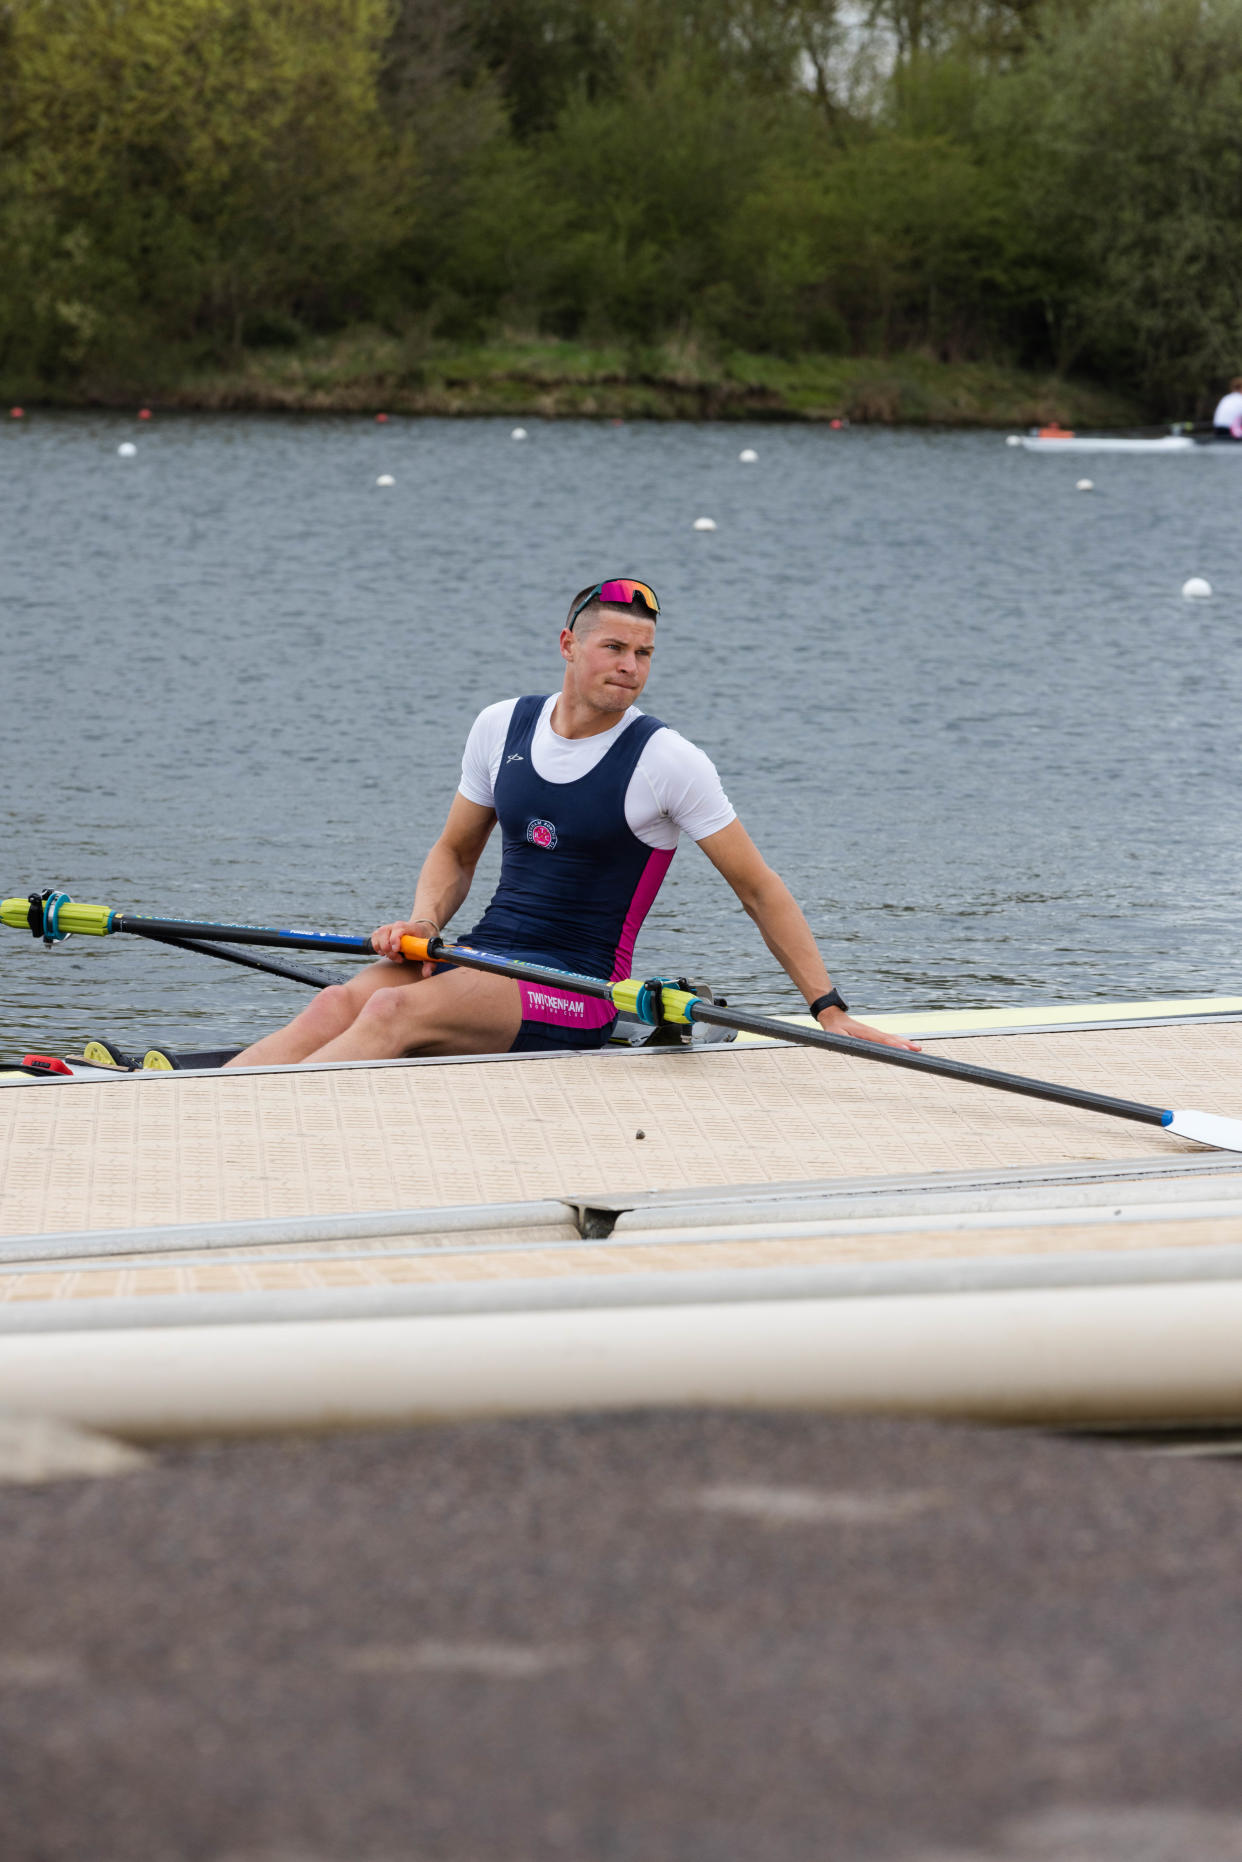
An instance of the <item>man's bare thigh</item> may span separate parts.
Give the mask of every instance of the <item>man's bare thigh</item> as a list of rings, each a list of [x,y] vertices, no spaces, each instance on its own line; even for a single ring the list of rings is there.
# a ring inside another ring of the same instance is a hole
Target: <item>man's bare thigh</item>
[[[355,980],[364,983],[367,991],[359,1012],[381,991],[394,991],[395,999],[384,1002],[393,1019],[403,1052],[408,1054],[443,1055],[508,1051],[521,1027],[521,990],[516,980],[462,969],[441,972],[427,979],[417,975],[418,967],[384,963]],[[407,979],[401,972],[407,968],[416,974]],[[418,983],[416,988],[405,988],[406,981]]]

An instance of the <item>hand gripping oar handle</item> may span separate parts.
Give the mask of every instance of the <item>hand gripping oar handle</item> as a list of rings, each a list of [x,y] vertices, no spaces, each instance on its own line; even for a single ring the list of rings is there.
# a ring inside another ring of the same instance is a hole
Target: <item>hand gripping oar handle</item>
[[[1242,1122],[1209,1114],[1170,1111],[1151,1105],[928,1054],[890,1047],[858,1038],[837,1035],[717,1005],[659,979],[610,982],[499,958],[434,939],[402,938],[402,953],[413,959],[450,962],[468,968],[533,981],[608,1000],[645,1021],[701,1022],[770,1038],[1049,1101],[1164,1128],[1217,1148],[1242,1150]]]

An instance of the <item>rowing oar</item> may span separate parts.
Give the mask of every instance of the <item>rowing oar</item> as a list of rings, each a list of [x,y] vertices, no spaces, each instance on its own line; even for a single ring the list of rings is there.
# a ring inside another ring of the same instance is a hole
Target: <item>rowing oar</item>
[[[1171,1133],[1219,1149],[1242,1152],[1242,1121],[1194,1111],[1175,1111],[923,1053],[894,1048],[725,1007],[699,997],[665,979],[606,981],[484,955],[462,946],[408,936],[401,940],[402,953],[412,960],[448,962],[463,967],[545,985],[607,1001],[644,1022],[704,1023],[997,1089],[1164,1128]]]
[[[375,954],[369,937],[223,923],[158,918],[75,901],[60,893],[34,894],[21,898],[9,898],[0,903],[0,921],[13,928],[26,929],[49,945],[73,934],[101,936],[127,933],[165,942],[177,939],[295,949],[339,952],[359,957],[370,957]]]

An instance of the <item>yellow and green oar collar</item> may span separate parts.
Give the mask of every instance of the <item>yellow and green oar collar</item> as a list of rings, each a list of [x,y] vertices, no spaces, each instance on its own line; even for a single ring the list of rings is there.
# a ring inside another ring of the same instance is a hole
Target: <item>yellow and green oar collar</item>
[[[640,1021],[654,1025],[666,1022],[685,1025],[693,1022],[693,1008],[700,999],[691,991],[675,986],[670,979],[659,978],[644,980],[629,978],[612,984],[610,990],[612,1002],[619,1012],[631,1013]]]
[[[4,899],[0,906],[0,922],[13,928],[26,929],[49,944],[62,940],[70,934],[89,935],[106,935],[113,931],[117,914],[109,907],[72,901],[65,893],[49,892],[43,894],[33,893],[25,897]]]

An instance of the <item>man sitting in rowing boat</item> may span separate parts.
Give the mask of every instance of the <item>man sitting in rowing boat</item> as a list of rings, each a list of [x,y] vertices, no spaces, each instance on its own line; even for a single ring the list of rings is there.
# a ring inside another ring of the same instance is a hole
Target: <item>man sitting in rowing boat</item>
[[[400,953],[402,936],[437,936],[467,898],[478,860],[498,818],[503,834],[502,869],[493,900],[464,942],[494,954],[608,980],[629,976],[635,941],[684,832],[694,838],[729,884],[825,1030],[904,1048],[914,1045],[853,1020],[827,972],[807,922],[783,881],[768,867],[729,804],[711,759],[675,731],[635,708],[650,673],[659,603],[650,586],[619,577],[583,589],[573,600],[559,641],[565,672],[560,693],[502,701],[481,712],[466,741],[462,778],[442,833],[422,867],[409,920],[383,925],[371,940],[384,960],[319,995],[294,1021],[244,1050],[231,1065],[248,1065],[598,1047],[607,1042],[615,1015],[612,1004],[562,990],[440,964],[407,962]]]

